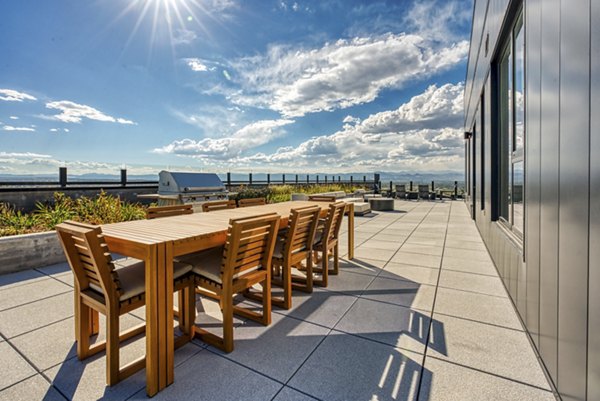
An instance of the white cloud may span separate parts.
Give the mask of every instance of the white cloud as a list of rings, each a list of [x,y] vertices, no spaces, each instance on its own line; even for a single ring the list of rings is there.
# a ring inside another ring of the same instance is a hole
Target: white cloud
[[[159,153],[174,154],[193,157],[207,157],[215,159],[227,159],[240,156],[242,152],[265,144],[278,137],[282,136],[285,132],[280,128],[295,121],[283,119],[278,120],[262,120],[247,125],[237,131],[229,137],[219,138],[205,138],[198,141],[190,139],[186,139],[175,141],[168,145],[153,150],[154,153]]]
[[[58,129],[56,128],[52,128],[51,127],[50,132],[58,132]]]
[[[35,131],[35,129],[30,127],[17,127],[9,125],[5,125],[1,128],[5,131],[31,131],[31,132]]]
[[[0,89],[0,100],[7,101],[12,101],[21,102],[25,100],[30,100],[34,101],[38,99],[35,97],[26,93],[20,92],[14,90],[8,89]]]
[[[70,130],[66,128],[64,128],[63,131],[68,133],[69,131],[70,133]]]
[[[17,92],[16,90],[8,89],[0,89],[0,99],[9,102],[21,102],[24,100],[38,100],[35,97],[23,92]]]
[[[225,78],[229,81],[231,81],[231,76],[227,70],[223,70],[223,74]]]
[[[17,116],[9,116],[10,119],[14,120],[18,120],[20,118]]]
[[[360,122],[349,116],[345,117],[343,129],[330,135],[324,135],[312,138],[296,146],[281,148],[269,155],[262,153],[239,159],[240,165],[249,164],[268,166],[271,170],[275,164],[283,171],[293,166],[291,170],[305,169],[312,172],[327,166],[340,171],[353,171],[357,169],[412,170],[458,170],[463,168],[463,145],[461,125],[463,89],[463,84],[447,84],[440,87],[431,86],[425,92],[414,97],[397,109],[374,114]]]
[[[409,27],[425,38],[435,41],[446,43],[458,40],[464,37],[472,17],[473,4],[472,0],[454,0],[450,1],[432,0],[427,1],[415,1],[411,9],[405,14],[404,23]]]
[[[40,154],[29,152],[20,153],[16,153],[0,152],[0,158],[51,158],[51,156],[50,155]]]
[[[463,41],[448,45],[433,45],[419,35],[387,34],[376,37],[359,37],[349,40],[339,40],[316,49],[300,49],[279,45],[271,46],[267,54],[243,58],[230,63],[236,74],[231,79],[242,88],[234,91],[227,88],[219,88],[232,102],[242,105],[265,107],[279,112],[285,117],[301,116],[310,113],[345,108],[374,101],[382,90],[392,88],[401,88],[409,82],[429,77],[456,65],[465,59],[468,51],[468,41]]]
[[[210,67],[210,68],[206,65],[204,61],[198,58],[187,58],[189,59],[185,59],[185,60],[187,64],[190,68],[191,70],[196,72],[211,71],[215,69],[215,67]]]
[[[194,31],[187,29],[183,28],[179,28],[174,31],[173,37],[172,41],[174,45],[185,45],[190,44],[197,39],[197,35]]]
[[[68,123],[80,123],[84,117],[85,118],[92,120],[117,123],[122,124],[129,124],[131,125],[136,124],[133,121],[121,118],[117,118],[107,115],[100,111],[90,106],[75,103],[75,102],[63,100],[63,101],[50,102],[46,104],[46,108],[59,110],[62,113],[52,116],[53,119]]]

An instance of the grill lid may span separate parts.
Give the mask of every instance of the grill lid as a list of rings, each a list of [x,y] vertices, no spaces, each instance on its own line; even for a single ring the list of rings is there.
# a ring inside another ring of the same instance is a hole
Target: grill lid
[[[163,171],[159,172],[159,184],[158,193],[162,195],[169,194],[175,194],[201,192],[225,192],[225,187],[219,177],[213,173],[199,173],[177,172]]]

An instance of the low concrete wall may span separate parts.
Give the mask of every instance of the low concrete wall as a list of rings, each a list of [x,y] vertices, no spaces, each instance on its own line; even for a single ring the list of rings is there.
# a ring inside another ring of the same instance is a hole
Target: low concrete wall
[[[19,235],[4,237],[0,238],[0,274],[4,274],[39,267],[65,262],[66,260],[56,232],[52,231],[48,232]]]

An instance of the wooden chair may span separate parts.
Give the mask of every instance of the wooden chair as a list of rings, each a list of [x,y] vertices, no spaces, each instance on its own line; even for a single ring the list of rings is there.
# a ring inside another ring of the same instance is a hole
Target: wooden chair
[[[62,246],[75,278],[75,304],[75,334],[78,358],[82,360],[106,349],[106,377],[107,385],[111,386],[145,367],[145,357],[140,358],[121,368],[119,362],[119,342],[123,341],[145,332],[145,323],[119,333],[119,316],[145,305],[145,266],[143,261],[131,258],[113,260],[104,239],[100,227],[71,221],[67,221],[55,226]],[[187,306],[193,305],[194,285],[192,276],[188,273],[191,269],[190,265],[174,263],[174,290],[185,293]],[[106,315],[106,341],[90,346],[90,337],[98,333],[99,327],[99,313]],[[187,307],[184,322],[181,326],[183,332],[191,336],[192,332],[191,327],[195,318],[194,309]]]
[[[312,293],[313,289],[312,252],[314,240],[318,223],[320,210],[319,206],[311,206],[303,208],[292,209],[288,222],[288,228],[285,237],[277,242],[274,253],[272,262],[275,269],[281,269],[280,277],[273,278],[273,283],[282,286],[284,290],[283,298],[272,298],[272,303],[285,309],[290,309],[292,304],[292,287],[307,292]],[[292,266],[300,264],[304,259],[306,262],[306,278],[297,277],[295,282],[291,270]]]
[[[339,232],[341,227],[346,205],[343,201],[330,204],[327,217],[323,224],[318,228],[313,245],[313,253],[317,254],[320,253],[321,268],[313,268],[313,273],[321,273],[322,277],[321,280],[312,279],[315,285],[326,287],[328,284],[328,274],[337,275],[339,272]],[[334,256],[334,268],[330,270],[328,264],[330,254]],[[316,258],[317,263],[320,258]]]
[[[308,199],[309,201],[328,202],[332,202],[330,203],[336,202],[336,198],[335,196],[323,195],[309,195]]]
[[[271,323],[271,263],[280,217],[275,213],[234,219],[231,218],[225,246],[216,248],[192,256],[187,262],[193,265],[192,271],[194,275],[196,285],[217,295],[223,315],[223,336],[219,337],[201,328],[195,326],[191,328],[201,340],[228,352],[233,351],[233,312],[240,315],[266,325]],[[242,292],[258,283],[262,284],[262,314],[244,308],[233,305],[233,295]]]
[[[147,208],[146,213],[146,218],[151,219],[165,217],[180,215],[193,214],[192,204],[179,204],[181,205],[151,207]]]
[[[238,207],[245,207],[256,206],[265,205],[266,203],[266,199],[264,198],[248,198],[244,199],[239,199],[238,202]]]
[[[319,218],[320,208],[316,205],[291,210],[284,236],[278,236],[275,246],[272,260],[273,274],[271,283],[283,288],[284,292],[283,297],[274,298],[271,294],[271,303],[285,309],[290,309],[292,304],[292,288],[312,293],[313,289],[312,274],[312,248]],[[301,268],[306,271],[306,277],[292,276],[292,266],[299,265],[302,261],[306,261],[306,267]],[[251,299],[262,300],[262,294],[247,290],[244,295]]]
[[[236,204],[235,200],[223,200],[221,201],[214,201],[206,202],[202,204],[202,211],[204,212],[208,212],[212,211],[230,209],[234,209],[236,208]]]

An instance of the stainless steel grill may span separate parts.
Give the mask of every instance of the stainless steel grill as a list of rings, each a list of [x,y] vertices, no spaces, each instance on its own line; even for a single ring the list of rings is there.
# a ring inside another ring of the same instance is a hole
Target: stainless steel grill
[[[195,211],[201,211],[201,205],[207,201],[222,200],[227,200],[229,197],[229,193],[223,183],[217,175],[213,173],[199,173],[177,172],[166,171],[162,170],[159,174],[158,194],[154,196],[158,201],[158,205],[188,204],[192,204]]]

